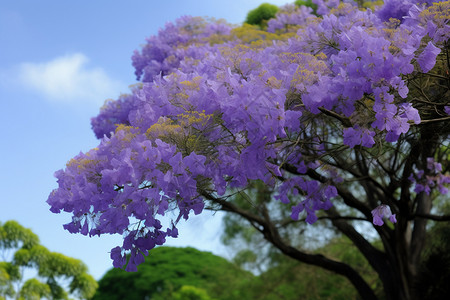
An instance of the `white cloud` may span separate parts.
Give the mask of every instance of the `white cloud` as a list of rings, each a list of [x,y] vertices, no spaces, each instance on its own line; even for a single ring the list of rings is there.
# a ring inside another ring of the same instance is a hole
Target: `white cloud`
[[[21,85],[42,95],[52,101],[71,103],[69,102],[91,102],[94,104],[102,104],[106,98],[114,98],[122,92],[126,91],[126,86],[118,81],[111,78],[100,68],[91,68],[87,66],[88,59],[83,53],[77,53],[58,57],[50,61],[42,63],[22,63],[19,67],[19,78]]]

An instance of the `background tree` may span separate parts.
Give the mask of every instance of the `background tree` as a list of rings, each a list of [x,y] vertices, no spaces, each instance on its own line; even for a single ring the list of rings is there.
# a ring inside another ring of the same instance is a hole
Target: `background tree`
[[[99,287],[94,297],[95,300],[110,299],[143,299],[147,297],[151,299],[189,299],[193,294],[205,300],[210,297],[214,299],[251,299],[248,288],[254,277],[251,273],[242,270],[225,259],[209,253],[190,248],[158,247],[147,257],[145,262],[139,266],[138,273],[129,273],[119,269],[112,269],[105,274],[99,282]]]
[[[167,41],[163,31],[133,56],[138,77],[144,82],[120,101],[107,104],[93,123],[97,136],[103,137],[98,147],[76,157],[57,173],[59,187],[47,199],[53,212],[67,211],[73,214],[72,221],[64,226],[71,232],[93,235],[118,233],[124,236],[123,244],[110,251],[114,266],[133,272],[152,248],[179,234],[176,225],[182,219],[188,219],[190,212],[201,213],[205,206],[236,214],[244,219],[281,253],[298,261],[331,271],[347,278],[362,299],[378,299],[376,289],[362,271],[342,259],[315,253],[303,247],[298,238],[307,224],[317,223],[320,228],[333,227],[354,244],[380,279],[386,299],[414,299],[428,221],[449,221],[450,217],[433,208],[434,202],[448,192],[449,174],[449,38],[448,23],[450,2],[424,2],[388,0],[374,11],[361,9],[352,3],[314,0],[319,18],[312,14],[312,8],[289,9],[289,14],[277,14],[276,19],[282,26],[294,22],[296,29],[257,35],[252,39],[240,39],[216,29],[219,25],[188,17],[167,27],[175,39]],[[255,199],[254,181],[264,182],[265,196]],[[174,62],[162,78],[155,68],[161,62]],[[247,201],[241,205],[232,199],[239,194]],[[168,223],[159,216],[175,211]],[[163,47],[174,55],[157,55]],[[381,247],[372,242],[379,239]]]
[[[245,22],[251,25],[257,25],[261,27],[261,28],[265,28],[269,19],[274,18],[278,10],[278,6],[267,3],[264,3],[259,6],[253,10],[249,11],[246,17]]]
[[[87,273],[87,267],[79,260],[67,257],[59,253],[49,251],[43,246],[39,244],[39,238],[29,229],[23,227],[15,221],[8,221],[0,225],[0,298],[7,299],[11,298],[20,299],[69,299],[70,295],[75,296],[81,299],[90,299],[94,294],[97,287],[97,283],[92,276]],[[24,278],[24,270],[32,270],[36,271],[36,275],[32,278],[28,278],[29,271]]]

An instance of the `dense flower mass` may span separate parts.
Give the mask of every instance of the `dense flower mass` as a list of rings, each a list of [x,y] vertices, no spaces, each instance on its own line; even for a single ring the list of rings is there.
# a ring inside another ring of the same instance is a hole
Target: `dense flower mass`
[[[206,22],[203,18],[197,17],[184,16],[176,20],[175,24],[168,22],[164,29],[160,30],[157,36],[148,37],[147,43],[140,52],[136,50],[132,58],[133,64],[137,78],[145,82],[151,82],[154,76],[170,74],[174,69],[178,68],[181,61],[186,56],[196,55],[196,51],[189,51],[189,45],[200,45],[208,43],[212,41],[211,37],[226,35],[230,34],[231,26],[222,21],[218,21]],[[202,59],[199,55],[196,59]]]
[[[312,8],[304,6],[297,7],[296,5],[292,4],[288,4],[281,8],[278,12],[275,18],[268,20],[268,26],[267,31],[272,32],[282,31],[291,32],[295,32],[298,27],[302,25],[306,25],[310,18],[314,17]]]
[[[360,9],[353,3],[316,0],[318,17],[312,14],[311,8],[286,6],[268,24],[270,33],[251,27],[234,28],[221,21],[208,21],[193,17],[183,17],[148,39],[147,44],[133,55],[133,65],[142,83],[134,87],[130,94],[105,103],[98,116],[92,119],[93,130],[101,141],[98,147],[71,160],[64,170],[57,171],[58,187],[50,195],[48,201],[53,212],[65,211],[73,214],[72,222],[64,226],[71,232],[79,232],[86,235],[124,234],[124,243],[110,252],[116,268],[126,265],[125,253],[132,253],[126,269],[133,271],[150,249],[165,242],[166,237],[177,237],[176,223],[182,218],[187,220],[190,212],[201,213],[206,200],[218,197],[226,199],[229,189],[244,189],[250,181],[259,180],[277,190],[277,199],[291,206],[293,219],[304,213],[308,223],[316,222],[318,210],[329,209],[338,193],[337,187],[345,176],[336,169],[326,154],[395,144],[401,136],[407,135],[429,115],[411,93],[408,77],[432,71],[449,41],[448,21],[450,2],[417,4],[413,1],[388,1],[376,11]],[[440,174],[437,165],[430,165],[426,183],[420,175],[410,177],[416,184],[415,192],[427,191],[435,186],[444,191],[448,176]],[[384,204],[373,211],[373,223],[380,226],[383,216],[396,220]],[[448,114],[448,99],[443,98],[436,110],[442,117]],[[176,212],[171,223],[165,229],[160,218],[169,212]]]

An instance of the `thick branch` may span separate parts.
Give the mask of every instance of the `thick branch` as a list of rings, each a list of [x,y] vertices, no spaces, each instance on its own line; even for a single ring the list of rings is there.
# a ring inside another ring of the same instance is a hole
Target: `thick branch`
[[[328,116],[332,117],[340,121],[344,127],[351,127],[353,126],[349,118],[341,116],[335,112],[328,110],[322,107],[317,108],[323,113]]]
[[[440,215],[422,214],[417,213],[411,216],[410,215],[410,219],[420,218],[425,219],[436,221],[450,221],[450,215]]]
[[[445,117],[441,118],[426,120],[421,120],[421,123],[416,126],[420,126],[422,124],[428,124],[438,122],[446,121],[450,120],[450,117]]]
[[[339,220],[356,221],[360,221],[371,222],[371,221],[363,217],[343,216],[320,216],[316,219],[321,220]],[[285,219],[277,222],[276,224],[282,227],[284,227],[293,223],[305,222],[307,218],[303,218],[298,220],[294,220],[291,218],[287,218]]]

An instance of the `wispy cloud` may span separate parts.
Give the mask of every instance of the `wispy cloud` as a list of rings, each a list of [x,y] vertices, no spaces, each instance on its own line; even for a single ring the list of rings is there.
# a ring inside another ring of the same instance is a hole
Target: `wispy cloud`
[[[40,94],[49,100],[53,101],[70,103],[71,102],[91,102],[95,104],[103,103],[106,98],[115,98],[121,91],[125,92],[126,86],[120,82],[109,77],[103,69],[96,67],[90,67],[88,64],[88,59],[83,53],[74,53],[74,54],[62,56],[46,62],[40,63],[22,63],[19,67],[19,80],[22,86]]]

